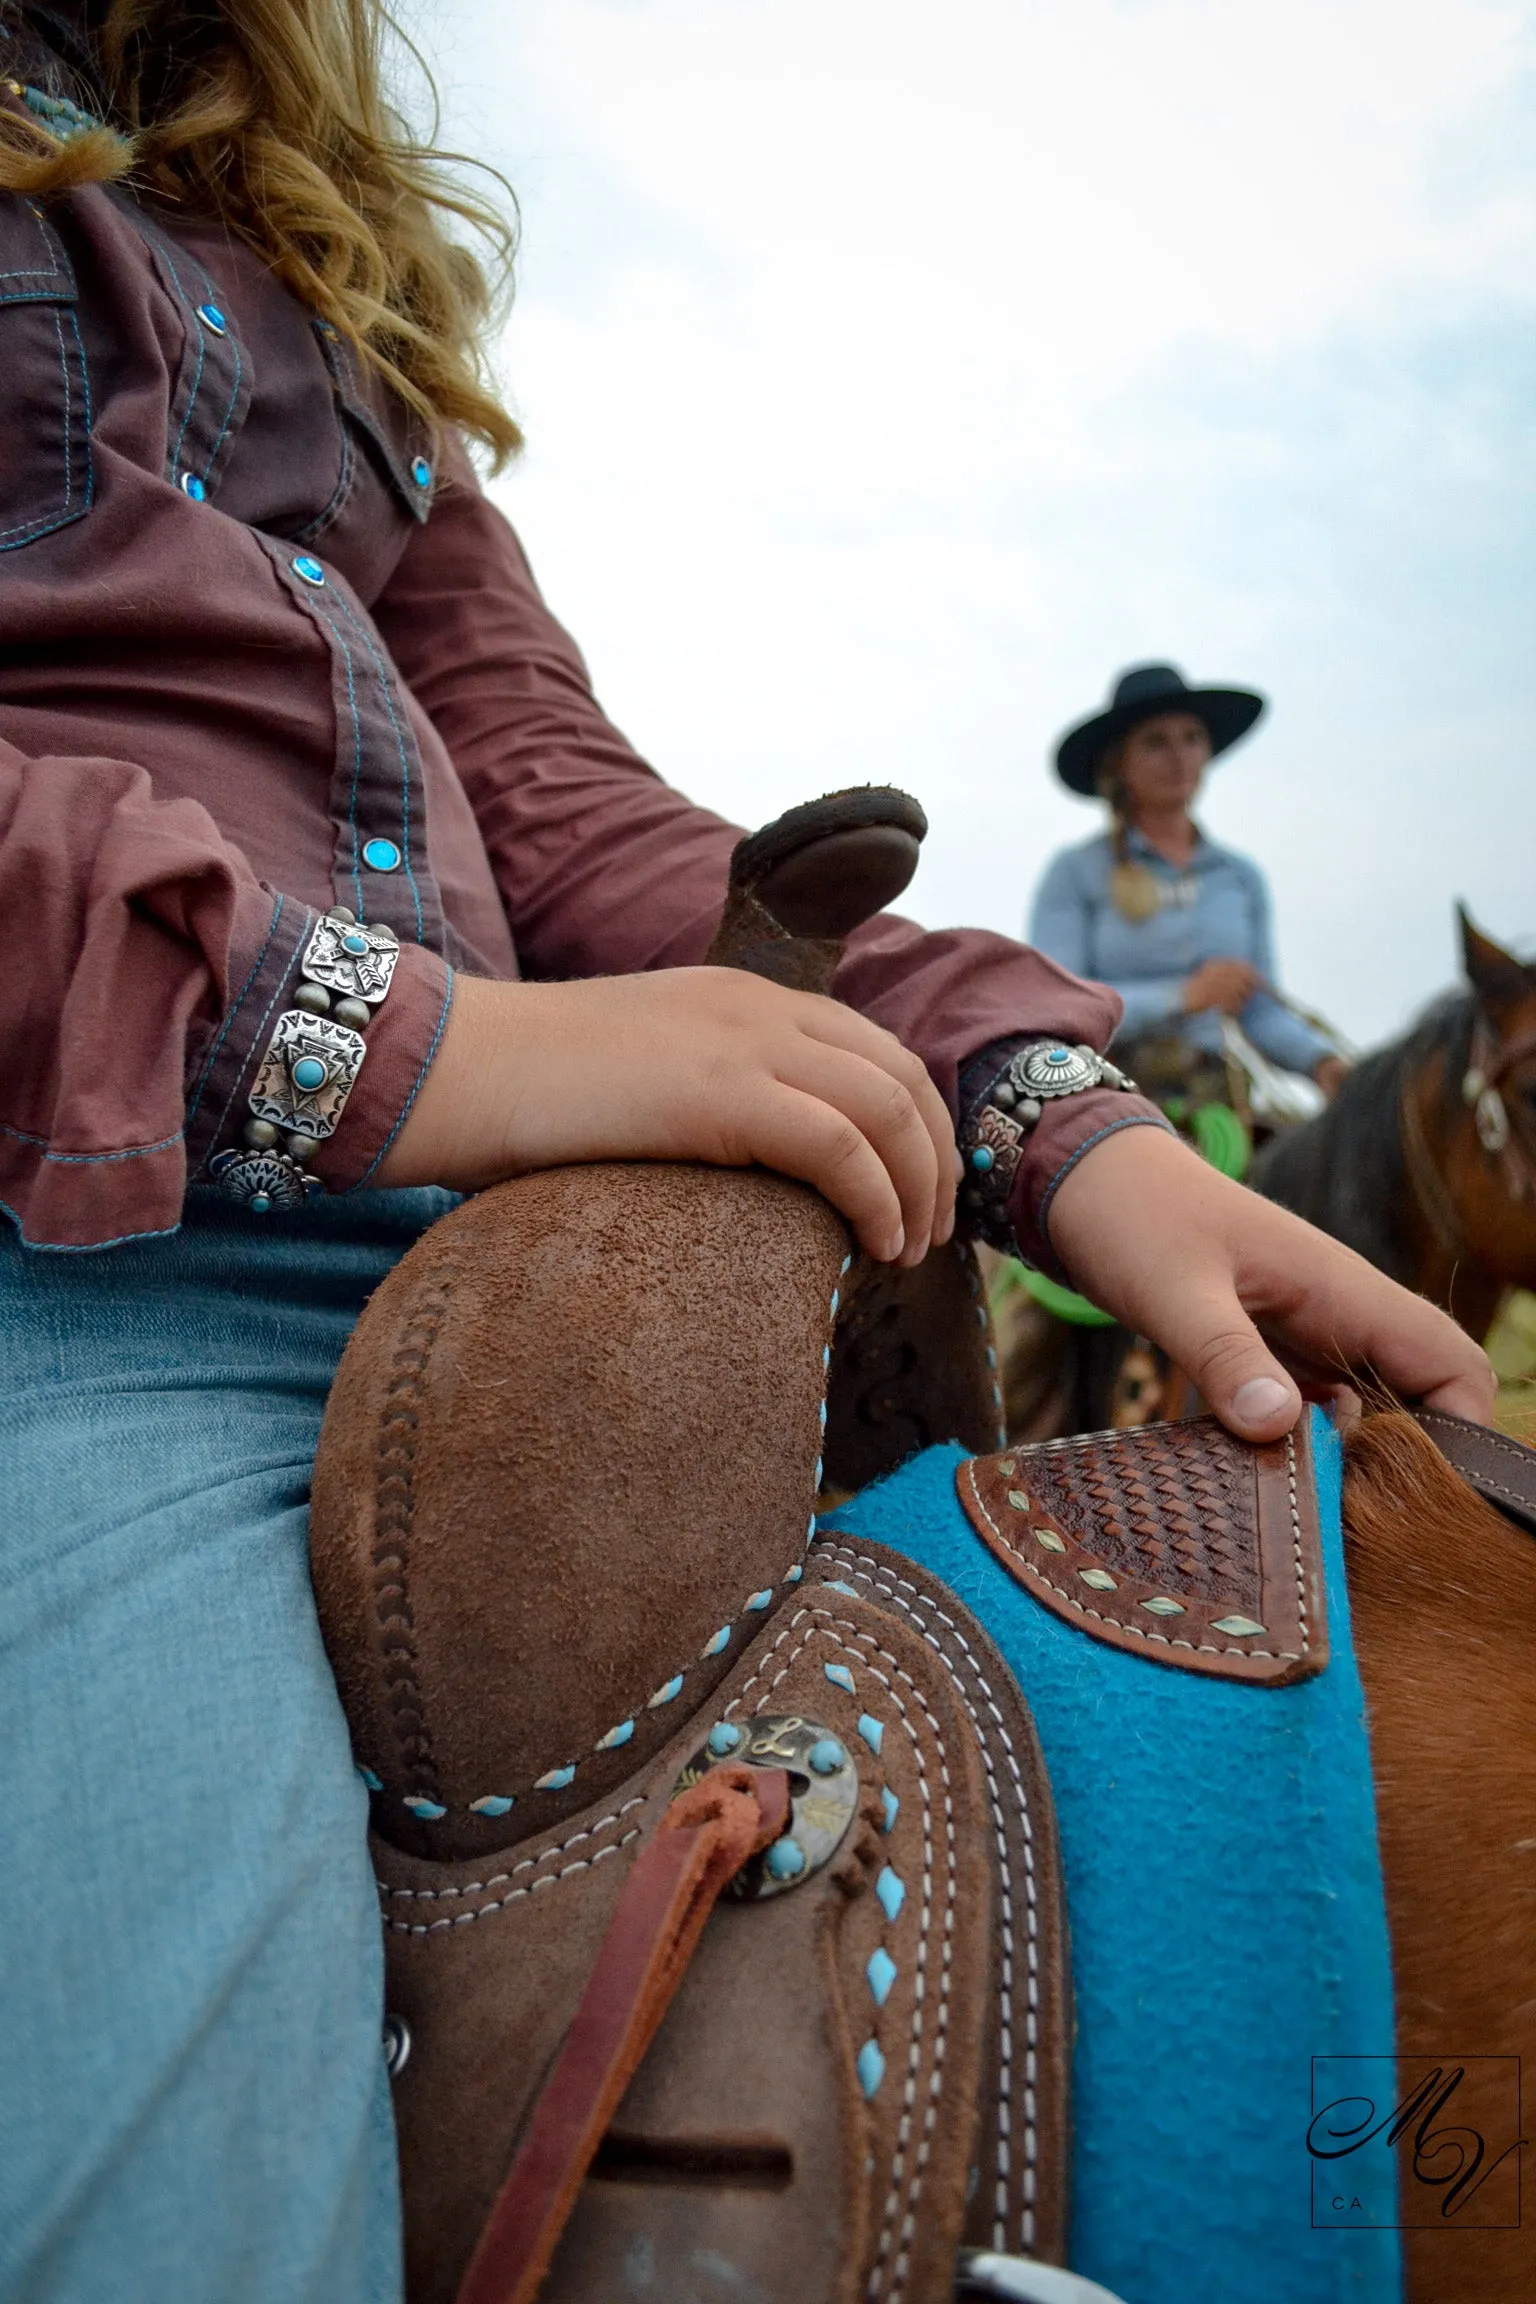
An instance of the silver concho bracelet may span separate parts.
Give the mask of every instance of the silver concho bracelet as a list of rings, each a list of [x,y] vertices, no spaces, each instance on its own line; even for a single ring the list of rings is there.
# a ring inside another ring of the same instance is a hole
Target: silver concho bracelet
[[[363,1034],[389,990],[401,947],[395,933],[385,926],[360,924],[351,910],[338,904],[318,920],[304,949],[292,1006],[280,1015],[249,1092],[243,1149],[229,1148],[209,1162],[209,1172],[222,1190],[256,1214],[295,1209],[325,1189],[304,1165],[336,1129],[367,1052]]]
[[[973,1230],[990,1244],[1008,1251],[1015,1246],[1009,1206],[1012,1187],[1027,1136],[1039,1121],[1046,1103],[1102,1086],[1135,1094],[1137,1083],[1089,1046],[1043,1040],[1015,1051],[963,1120],[958,1141],[966,1172],[960,1205]]]

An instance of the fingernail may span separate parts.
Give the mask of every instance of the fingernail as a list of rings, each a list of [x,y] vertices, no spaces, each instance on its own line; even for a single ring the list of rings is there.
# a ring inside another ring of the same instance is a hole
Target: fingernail
[[[883,1259],[893,1263],[900,1258],[905,1244],[904,1228],[898,1228],[888,1242]]]
[[[1289,1411],[1293,1405],[1293,1396],[1288,1388],[1277,1379],[1268,1376],[1252,1378],[1240,1386],[1233,1399],[1233,1412],[1240,1421],[1252,1424],[1269,1421],[1283,1411]]]

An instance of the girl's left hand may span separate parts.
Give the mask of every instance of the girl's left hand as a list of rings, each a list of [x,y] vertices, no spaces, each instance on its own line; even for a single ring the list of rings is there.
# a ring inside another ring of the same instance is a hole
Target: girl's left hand
[[[1277,1440],[1297,1422],[1304,1386],[1314,1396],[1330,1397],[1355,1379],[1383,1384],[1402,1397],[1486,1424],[1497,1383],[1485,1353],[1445,1314],[1294,1214],[1221,1176],[1170,1135],[1149,1126],[1119,1130],[1084,1156],[1058,1189],[1047,1221],[1051,1240],[1078,1289],[1167,1352],[1231,1431],[1250,1441]]]

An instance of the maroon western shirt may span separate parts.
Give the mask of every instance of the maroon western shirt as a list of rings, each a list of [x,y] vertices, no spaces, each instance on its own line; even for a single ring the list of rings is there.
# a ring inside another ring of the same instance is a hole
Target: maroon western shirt
[[[43,202],[0,194],[0,915],[9,925],[9,962],[0,972],[0,1197],[31,1246],[88,1249],[169,1230],[213,1152],[239,1140],[249,1080],[297,979],[297,960],[317,912],[338,901],[397,930],[405,949],[341,1125],[311,1165],[332,1190],[368,1183],[433,1058],[458,968],[495,978],[587,976],[697,963],[719,911],[735,829],[663,784],[600,712],[579,652],[543,604],[513,532],[482,494],[460,447],[437,449],[342,338],[305,311],[242,243],[99,186]],[[1008,939],[978,931],[930,933],[886,915],[852,937],[836,990],[918,1051],[953,1107],[958,1064],[991,1040],[1034,1029],[1103,1047],[1120,1014],[1116,998]],[[1105,1127],[1154,1116],[1140,1101],[1099,1091],[1050,1107],[1028,1150],[1015,1200],[1026,1248],[1041,1252],[1034,1220],[1065,1165]]]

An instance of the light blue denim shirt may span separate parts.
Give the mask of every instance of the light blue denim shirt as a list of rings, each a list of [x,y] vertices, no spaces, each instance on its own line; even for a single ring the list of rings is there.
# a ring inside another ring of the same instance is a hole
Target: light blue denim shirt
[[[1253,861],[1200,835],[1188,867],[1174,867],[1133,829],[1126,840],[1129,859],[1147,864],[1166,892],[1162,908],[1143,923],[1124,919],[1111,900],[1109,882],[1115,859],[1112,836],[1107,833],[1056,854],[1045,874],[1035,900],[1027,939],[1049,957],[1078,974],[1109,984],[1124,1001],[1123,1035],[1167,1023],[1199,1048],[1220,1052],[1220,1015],[1215,1010],[1183,1015],[1179,994],[1183,980],[1207,959],[1246,959],[1272,984],[1275,977],[1268,890]],[[1331,1049],[1325,1040],[1266,991],[1255,992],[1238,1020],[1257,1049],[1282,1068],[1308,1074]]]

